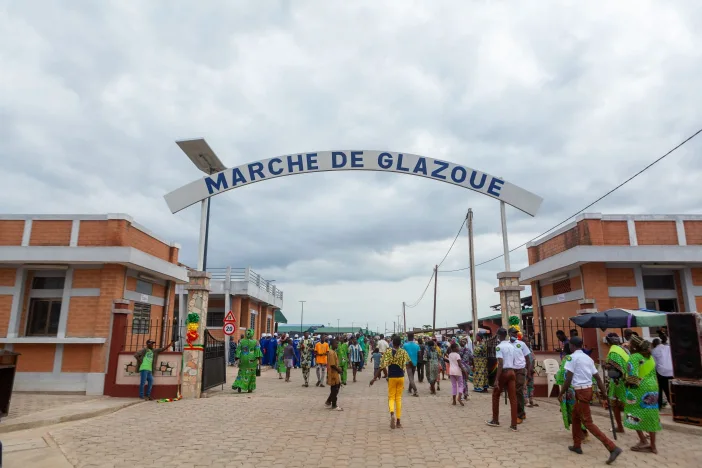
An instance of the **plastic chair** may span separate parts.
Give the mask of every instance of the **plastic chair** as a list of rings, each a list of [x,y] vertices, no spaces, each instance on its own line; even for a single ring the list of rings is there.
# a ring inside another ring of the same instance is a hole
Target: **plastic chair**
[[[548,388],[548,393],[547,398],[551,397],[552,390],[555,383],[555,376],[558,372],[560,368],[559,362],[554,359],[550,358],[543,361],[543,362],[547,378]]]

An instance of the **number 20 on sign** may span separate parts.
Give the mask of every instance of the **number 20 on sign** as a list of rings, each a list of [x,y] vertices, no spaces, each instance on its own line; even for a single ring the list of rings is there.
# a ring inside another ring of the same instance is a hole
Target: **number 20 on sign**
[[[229,336],[234,334],[236,330],[236,325],[233,323],[225,323],[223,327],[223,330],[224,334]]]

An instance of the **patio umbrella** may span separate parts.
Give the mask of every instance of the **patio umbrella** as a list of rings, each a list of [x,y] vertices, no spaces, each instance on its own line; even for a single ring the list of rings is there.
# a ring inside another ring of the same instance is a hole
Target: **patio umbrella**
[[[616,308],[601,312],[578,315],[569,319],[581,328],[601,328],[599,329],[614,328],[651,327],[666,326],[666,312],[661,312],[642,309],[638,310]]]

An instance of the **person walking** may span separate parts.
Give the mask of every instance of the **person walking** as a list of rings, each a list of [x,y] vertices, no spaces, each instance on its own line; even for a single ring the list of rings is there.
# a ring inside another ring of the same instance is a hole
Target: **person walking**
[[[417,357],[417,375],[419,383],[423,383],[425,371],[425,346],[423,338],[419,337],[416,343],[419,345],[419,349]]]
[[[239,361],[239,370],[236,379],[232,385],[232,389],[236,389],[239,393],[243,390],[251,393],[256,387],[256,368],[261,365],[261,360],[263,356],[258,342],[254,338],[254,329],[247,329],[245,333],[245,339],[240,340],[236,353],[237,358]]]
[[[316,386],[320,387],[324,387],[325,373],[327,369],[327,355],[329,348],[326,335],[322,335],[320,342],[315,345],[315,357],[317,365],[316,368],[316,374],[318,380]]]
[[[283,359],[285,367],[285,382],[290,382],[290,378],[291,370],[294,366],[295,356],[295,351],[292,338],[287,338],[287,344],[283,350]]]
[[[354,384],[357,380],[357,373],[360,369],[362,353],[361,347],[357,342],[355,338],[351,338],[351,343],[349,347],[349,359],[351,364],[353,379]]]
[[[274,366],[276,367],[279,377],[279,379],[283,379],[282,375],[286,372],[285,353],[285,349],[290,346],[292,346],[291,342],[288,341],[285,334],[283,334],[277,346],[276,351],[276,358]]]
[[[668,338],[666,334],[660,334],[660,338],[653,339],[651,354],[656,362],[656,370],[659,392],[658,404],[660,409],[664,408],[666,405],[663,401],[663,392],[666,397],[666,402],[670,403],[669,382],[673,375],[673,366],[670,346],[667,344]]]
[[[517,351],[514,364],[516,380],[517,415],[517,423],[521,424],[526,417],[525,408],[525,395],[527,375],[531,373],[530,362],[527,357],[532,353],[527,345],[522,341],[518,339],[518,330],[511,326],[509,330],[510,339],[510,343],[515,347]]]
[[[603,406],[606,406],[606,392],[604,384],[591,358],[582,351],[582,338],[574,337],[569,340],[569,347],[574,350],[571,355],[565,356],[566,362],[565,366],[566,374],[565,382],[559,394],[559,401],[563,401],[567,392],[572,387],[575,391],[575,405],[573,409],[571,427],[574,445],[568,447],[570,451],[579,454],[583,453],[581,446],[583,441],[583,435],[581,424],[605,446],[610,454],[606,464],[612,464],[623,451],[594,424],[591,414],[590,405],[593,398],[592,379],[596,380]]]
[[[336,352],[339,360],[339,366],[341,369],[341,374],[340,376],[342,385],[347,385],[347,374],[349,359],[349,347],[347,343],[347,337],[343,334],[338,342],[339,342],[338,347]]]
[[[425,349],[426,369],[426,374],[427,380],[430,385],[430,393],[434,395],[438,389],[439,379],[439,361],[440,357],[438,348],[435,344],[433,340],[429,340],[426,345]]]
[[[300,364],[304,381],[303,386],[305,387],[309,387],[309,382],[310,368],[312,365],[314,350],[314,340],[309,336],[309,332],[305,331],[299,344],[300,360]]]
[[[461,367],[461,357],[459,353],[459,346],[454,342],[450,347],[447,361],[449,369],[449,377],[452,387],[452,404],[455,406],[457,402],[457,395],[458,397],[458,403],[462,406],[464,406],[462,397],[464,390],[464,382],[463,371]]]
[[[511,416],[511,421],[510,430],[517,432],[517,416],[516,385],[515,362],[518,351],[510,342],[507,338],[507,330],[501,327],[497,332],[496,337],[502,340],[495,349],[497,362],[496,378],[492,398],[492,411],[493,415],[491,420],[486,422],[487,426],[499,427],[499,410],[500,396],[503,391],[507,391],[510,404]]]
[[[409,381],[408,393],[413,394],[416,398],[418,395],[417,387],[414,380],[415,372],[417,368],[418,362],[419,345],[414,340],[414,333],[410,331],[407,335],[407,341],[404,343],[403,348],[407,353],[410,358],[410,362],[407,367],[407,373]]]
[[[627,386],[624,426],[630,429],[636,430],[640,442],[631,448],[632,451],[641,452],[648,452],[657,454],[656,441],[656,433],[662,430],[658,406],[659,396],[659,389],[656,374],[656,362],[651,356],[650,343],[637,336],[632,336],[630,340],[630,348],[633,353],[630,357],[626,374],[626,388]],[[645,434],[648,433],[648,440]]]
[[[462,389],[464,400],[468,400],[470,398],[468,382],[469,382],[470,372],[473,362],[473,349],[472,342],[469,337],[464,337],[460,339],[459,348],[459,354],[461,357],[461,367],[463,372],[464,382],[463,389]]]
[[[473,356],[473,386],[475,392],[486,392],[488,389],[488,366],[487,347],[484,339],[486,335],[481,331],[477,336]]]
[[[405,369],[411,361],[408,354],[401,346],[402,342],[400,337],[393,337],[393,347],[385,352],[382,357],[380,365],[369,385],[372,386],[374,382],[380,378],[381,369],[387,369],[388,375],[388,405],[390,413],[390,425],[391,429],[402,428],[401,424],[402,406],[402,395],[404,388],[404,381]]]
[[[229,336],[229,345],[228,364],[229,366],[233,366],[235,365],[236,357],[236,351],[237,345],[233,336]]]
[[[339,364],[339,358],[337,354],[338,342],[336,339],[331,339],[331,346],[326,354],[328,370],[327,371],[327,383],[330,388],[330,393],[325,405],[332,410],[343,411],[343,409],[337,405],[338,396],[341,385],[341,368]]]
[[[158,366],[158,360],[159,354],[170,348],[174,343],[172,340],[167,346],[160,348],[154,348],[155,341],[151,339],[147,339],[146,346],[133,355],[137,362],[137,368],[140,374],[139,399],[151,400],[151,394],[153,386],[153,374],[154,368]],[[146,393],[144,393],[144,386],[147,385]]]
[[[616,429],[617,433],[624,433],[625,431],[622,420],[622,412],[625,406],[626,396],[625,378],[629,360],[629,354],[627,350],[621,346],[621,338],[615,333],[609,333],[606,338],[607,342],[610,346],[604,366],[609,377],[608,403],[612,409],[616,424]]]

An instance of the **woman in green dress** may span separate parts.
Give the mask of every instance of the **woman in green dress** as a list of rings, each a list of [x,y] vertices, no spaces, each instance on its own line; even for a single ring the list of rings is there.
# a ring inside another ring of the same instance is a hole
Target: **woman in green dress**
[[[609,379],[608,388],[608,402],[612,409],[617,426],[615,430],[619,433],[624,433],[624,428],[622,420],[622,412],[625,407],[626,393],[625,380],[629,358],[629,354],[625,349],[621,347],[621,341],[619,337],[616,333],[609,333],[606,338],[610,347],[605,365]]]
[[[349,358],[348,356],[349,352],[347,341],[347,337],[344,335],[342,335],[336,352],[339,360],[339,366],[341,370],[341,374],[340,376],[342,385],[347,385],[347,374]]]
[[[657,453],[656,444],[656,432],[662,431],[658,405],[658,396],[659,390],[654,360],[651,356],[650,343],[637,336],[632,336],[630,349],[632,353],[627,364],[626,381],[626,393],[624,426],[631,429],[636,430],[640,440],[638,444],[632,447],[632,451]],[[647,440],[646,432],[649,436],[651,441]]]
[[[488,388],[487,352],[486,342],[484,342],[484,333],[478,333],[473,352],[473,370],[474,372],[473,381],[474,392],[486,392]]]
[[[256,369],[261,364],[262,353],[259,345],[257,341],[253,339],[254,335],[253,329],[246,329],[245,338],[240,341],[236,351],[236,356],[239,361],[239,368],[237,377],[231,388],[236,389],[239,393],[243,390],[251,393],[256,387]]]
[[[282,375],[286,372],[287,369],[285,364],[284,357],[284,351],[287,346],[289,346],[286,335],[284,334],[280,341],[279,345],[277,346],[276,353],[276,367],[279,375],[279,379],[283,379]]]

